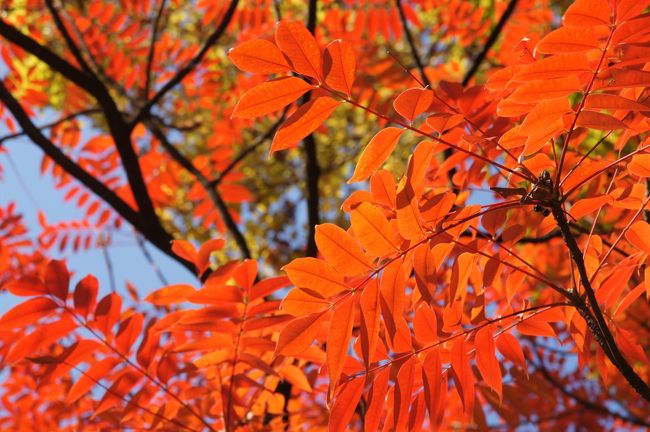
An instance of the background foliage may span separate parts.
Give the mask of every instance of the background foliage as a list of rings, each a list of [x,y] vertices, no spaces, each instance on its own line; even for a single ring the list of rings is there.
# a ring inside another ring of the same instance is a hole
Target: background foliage
[[[650,392],[647,262],[650,246],[648,109],[650,21],[645,0],[387,1],[87,1],[25,0],[2,2],[0,49],[3,59],[0,114],[8,134],[0,138],[0,150],[10,157],[17,137],[41,150],[40,170],[84,217],[58,222],[39,212],[37,227],[24,222],[22,202],[0,202],[0,286],[21,301],[0,318],[0,356],[3,366],[0,423],[4,429],[317,430],[581,429],[647,429]],[[165,253],[197,277],[145,293],[142,287],[95,279],[92,268],[69,270],[63,257],[109,247],[123,237]]]

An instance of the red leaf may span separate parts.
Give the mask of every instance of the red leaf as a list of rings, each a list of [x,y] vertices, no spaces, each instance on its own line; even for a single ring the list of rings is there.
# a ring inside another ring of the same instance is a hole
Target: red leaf
[[[172,240],[172,245],[171,249],[173,253],[179,257],[184,259],[195,264],[197,255],[195,247],[190,242],[183,240]]]
[[[4,328],[10,330],[23,327],[31,324],[35,324],[42,318],[48,315],[59,307],[54,301],[47,297],[37,297],[28,300],[15,306],[4,314],[0,319],[0,328]]]
[[[367,368],[368,368],[375,353],[379,337],[380,325],[380,304],[379,285],[374,279],[365,287],[361,295],[360,309],[361,313],[361,327],[360,340],[363,360]]]
[[[93,275],[88,275],[77,283],[73,296],[74,306],[78,313],[79,313],[85,318],[87,318],[89,313],[94,309],[97,299],[98,288],[99,288],[97,279]]]
[[[152,304],[160,306],[173,304],[187,301],[188,297],[192,296],[196,291],[192,286],[185,284],[178,284],[164,287],[149,294],[144,300]]]
[[[317,335],[322,323],[322,317],[328,311],[323,311],[292,320],[280,331],[274,356],[283,355],[288,356],[300,354],[310,346]]]
[[[17,280],[11,281],[5,285],[6,289],[11,293],[18,296],[30,296],[48,294],[50,293],[41,280],[35,277],[29,276],[24,276]]]
[[[625,235],[628,241],[634,246],[645,253],[650,254],[650,224],[644,221],[638,221],[633,224],[629,228]]]
[[[281,51],[274,43],[261,39],[253,39],[242,43],[229,51],[228,56],[233,63],[240,69],[247,72],[263,74],[277,73],[281,73],[289,71],[289,66]]]
[[[352,329],[354,322],[354,296],[350,296],[338,304],[333,311],[330,323],[327,341],[327,362],[330,381],[330,391],[333,392],[337,385],[347,356]]]
[[[447,391],[447,383],[446,374],[443,373],[439,349],[434,347],[426,356],[422,364],[422,376],[424,387],[425,399],[429,413],[430,422],[433,430],[439,426],[443,416]]]
[[[29,355],[33,356],[42,349],[51,344],[57,341],[61,338],[68,335],[77,328],[77,324],[68,313],[62,316],[59,320],[52,323],[40,325],[31,333],[19,339],[11,348],[4,360],[7,364],[20,360]]]
[[[308,102],[300,106],[283,124],[276,133],[271,146],[271,153],[292,147],[305,137],[314,131],[330,116],[333,111],[341,102],[327,96],[322,96]]]
[[[341,274],[335,271],[327,262],[314,258],[308,257],[306,258],[299,258],[284,266],[283,269],[287,274],[292,283],[297,287],[306,288],[318,292],[323,298],[327,298],[349,288],[345,283]]]
[[[417,117],[427,111],[434,99],[434,95],[432,91],[428,89],[416,88],[411,88],[401,93],[395,100],[393,105],[395,109],[399,114],[410,122],[412,122]]]
[[[394,428],[396,432],[407,431],[408,416],[414,391],[416,387],[415,383],[416,377],[419,373],[419,363],[416,356],[411,356],[407,361],[402,364],[397,374],[397,380],[395,388]]]
[[[365,180],[379,168],[393,151],[405,129],[393,127],[388,127],[378,132],[370,141],[364,149],[358,161],[353,175],[347,183],[351,183]]]
[[[370,255],[378,257],[384,256],[399,250],[396,244],[396,234],[381,210],[369,203],[364,202],[350,212],[350,216],[352,228],[355,236]]]
[[[495,350],[494,333],[490,325],[478,330],[475,337],[476,360],[477,366],[486,384],[498,394],[500,402],[502,398],[502,376],[500,367],[495,354]]]
[[[112,369],[117,365],[121,363],[120,359],[112,357],[108,357],[92,365],[88,370],[84,372],[78,380],[73,384],[68,393],[65,400],[66,404],[72,404],[84,395],[101,380],[105,378]]]
[[[324,69],[325,83],[332,88],[345,94],[349,97],[350,96],[355,77],[356,61],[353,48],[350,43],[342,40],[335,40],[326,47],[324,57]]]
[[[363,391],[365,383],[365,378],[361,377],[349,381],[342,385],[330,412],[328,429],[332,432],[344,431],[349,424],[350,420],[354,414]]]
[[[336,270],[341,273],[348,276],[355,276],[373,269],[364,253],[361,249],[356,241],[345,231],[336,225],[327,223],[316,226],[315,241],[319,250],[322,254],[327,262]]]
[[[138,338],[142,329],[143,323],[143,316],[139,313],[135,313],[130,316],[120,324],[115,340],[115,345],[119,352],[125,355],[128,355],[133,344]]]
[[[69,273],[65,264],[63,261],[53,260],[47,264],[44,275],[44,283],[48,292],[64,301],[66,300],[67,296],[70,277]]]
[[[264,115],[281,109],[300,98],[303,94],[315,87],[296,77],[283,77],[271,81],[265,82],[254,87],[243,94],[235,108],[232,115],[235,118],[252,118]]]
[[[315,78],[321,81],[320,73],[322,69],[322,62],[320,49],[313,35],[301,24],[297,22],[291,22],[281,21],[277,28],[275,36],[277,44],[285,55],[288,57],[295,71],[301,74]]]
[[[474,385],[475,381],[469,361],[469,356],[467,352],[465,341],[462,337],[456,340],[452,347],[450,355],[451,368],[456,382],[456,387],[462,401],[465,413],[469,415],[473,414],[475,391]]]

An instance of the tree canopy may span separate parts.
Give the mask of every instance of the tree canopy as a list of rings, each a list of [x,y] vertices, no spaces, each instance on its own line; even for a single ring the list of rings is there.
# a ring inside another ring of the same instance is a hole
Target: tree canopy
[[[256,1],[110,0],[10,0],[0,5],[0,117],[5,135],[0,136],[0,174],[16,145],[33,145],[41,151],[40,172],[60,190],[62,205],[79,210],[83,217],[57,221],[38,211],[38,224],[27,223],[25,202],[0,201],[0,288],[15,301],[0,317],[0,427],[9,430],[171,430],[208,431],[303,430],[358,431],[479,430],[644,430],[650,427],[650,269],[646,266],[650,252],[650,0],[490,0]],[[96,268],[72,268],[65,259],[95,249],[110,250],[124,236],[144,250],[153,246],[190,272],[183,284],[161,282],[156,290],[95,278]]]

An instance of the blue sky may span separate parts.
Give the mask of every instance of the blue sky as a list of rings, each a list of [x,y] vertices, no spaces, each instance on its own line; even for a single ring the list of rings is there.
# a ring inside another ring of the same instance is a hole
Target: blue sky
[[[0,182],[0,206],[5,206],[12,201],[16,203],[18,213],[22,213],[28,228],[33,229],[30,234],[35,238],[40,230],[37,220],[37,214],[39,210],[46,214],[48,222],[53,222],[78,218],[83,214],[74,204],[64,202],[65,190],[57,190],[51,177],[40,175],[41,150],[27,138],[18,138],[4,143],[7,153],[0,153],[0,163],[3,173]],[[144,294],[161,287],[162,283],[143,254],[128,224],[124,224],[123,235],[116,237],[115,245],[107,247],[108,253],[113,264],[115,278],[118,292],[124,293],[125,282],[129,281],[137,288],[139,293]],[[66,259],[70,270],[74,271],[73,284],[89,272],[99,279],[101,294],[110,291],[109,273],[102,249],[98,248],[75,253],[69,248],[60,253],[57,247],[53,247],[48,254],[48,258]],[[177,263],[160,252],[151,245],[146,245],[148,250],[169,283],[198,283],[195,277]],[[4,314],[10,307],[23,300],[7,293],[0,293],[0,314]],[[57,117],[42,116],[34,122],[42,125]],[[0,127],[0,136],[11,133],[1,122]]]

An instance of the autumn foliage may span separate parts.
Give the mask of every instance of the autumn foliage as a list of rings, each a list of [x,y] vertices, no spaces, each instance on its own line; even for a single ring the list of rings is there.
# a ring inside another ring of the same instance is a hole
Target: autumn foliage
[[[650,269],[646,264],[650,255],[650,2],[645,0],[509,1],[406,0],[344,1],[93,1],[13,0],[2,4],[0,51],[6,72],[0,86],[0,112],[6,131],[0,150],[10,155],[16,137],[42,150],[41,170],[83,214],[82,219],[52,222],[42,212],[35,227],[24,221],[19,203],[0,202],[0,288],[20,301],[0,317],[0,427],[4,430],[302,430],[359,431],[478,430],[643,430],[650,427]],[[130,285],[109,288],[88,269],[68,269],[67,254],[108,247],[124,232],[142,238],[197,276],[148,292]]]

